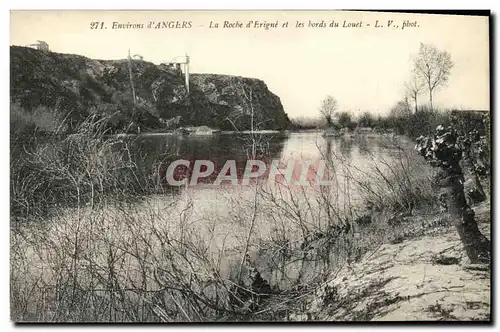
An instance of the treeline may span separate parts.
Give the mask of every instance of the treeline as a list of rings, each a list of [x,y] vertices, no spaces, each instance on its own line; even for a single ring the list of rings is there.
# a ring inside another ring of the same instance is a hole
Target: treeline
[[[415,111],[403,101],[396,104],[387,115],[376,115],[370,112],[364,112],[356,116],[350,112],[344,111],[335,114],[330,124],[323,118],[311,118],[301,117],[292,119],[292,125],[294,130],[320,129],[333,128],[339,130],[346,127],[349,131],[354,132],[359,128],[370,128],[375,132],[388,133],[392,133],[400,135],[405,135],[411,138],[416,138],[422,135],[428,135],[432,134],[438,125],[450,125],[454,115],[458,115],[463,121],[462,122],[470,131],[475,128],[480,132],[481,136],[487,135],[487,127],[484,123],[484,119],[488,112],[480,110],[445,110],[431,109],[427,106],[421,106]]]
[[[452,111],[434,110],[424,106],[419,108],[416,112],[412,112],[402,101],[392,108],[388,115],[384,116],[379,115],[375,116],[368,112],[361,114],[357,120],[356,125],[362,127],[368,127],[372,128],[376,131],[383,132],[391,132],[400,135],[405,135],[411,138],[415,138],[421,135],[426,135],[432,133],[439,124],[448,124],[451,120]]]

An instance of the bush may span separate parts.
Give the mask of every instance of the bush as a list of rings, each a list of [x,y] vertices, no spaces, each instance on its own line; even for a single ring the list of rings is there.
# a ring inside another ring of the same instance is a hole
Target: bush
[[[362,182],[358,182],[359,189],[363,194],[365,202],[368,208],[373,211],[400,212],[411,213],[416,209],[435,206],[435,195],[432,186],[433,171],[426,163],[419,158],[418,154],[409,148],[412,143],[399,138],[386,139],[382,140],[381,144],[385,154],[377,155],[372,151],[364,151],[367,160],[369,160],[363,169],[358,171],[365,173],[370,181]],[[383,157],[386,153],[389,157]]]
[[[68,135],[64,138],[38,135],[34,132],[29,133],[28,127],[34,130],[42,127],[31,125],[38,122],[21,122],[25,117],[18,117],[16,125],[18,129],[13,131],[11,141],[11,158],[10,162],[11,182],[11,214],[15,219],[34,220],[50,212],[54,207],[61,206],[71,207],[88,203],[92,205],[99,204],[104,196],[110,195],[119,200],[139,195],[157,186],[148,171],[137,166],[128,151],[128,144],[105,134],[107,130],[104,124],[106,119],[94,114],[89,116],[78,128],[76,133]],[[31,121],[37,117],[26,117]],[[21,123],[29,123],[22,128]],[[49,128],[58,128],[56,124]]]
[[[29,112],[23,109],[19,104],[11,103],[10,110],[10,126],[11,134],[20,136],[29,133],[37,132],[43,134],[55,134],[66,131],[67,126],[63,120],[61,114],[58,114],[56,110],[51,110],[44,106],[39,106]]]

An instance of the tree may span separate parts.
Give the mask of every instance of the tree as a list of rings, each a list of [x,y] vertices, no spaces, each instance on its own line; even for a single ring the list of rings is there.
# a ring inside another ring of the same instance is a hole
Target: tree
[[[361,127],[374,127],[375,123],[375,120],[372,114],[368,112],[363,112],[365,113],[361,114],[358,120],[358,125]]]
[[[463,153],[463,148],[459,143],[459,136],[456,130],[452,127],[444,127],[441,125],[437,127],[434,135],[426,137],[420,136],[417,140],[416,150],[428,161],[431,166],[437,167],[439,171],[436,176],[436,185],[440,187],[440,193],[439,198],[444,202],[459,235],[461,241],[465,248],[466,253],[472,263],[489,263],[491,256],[491,242],[479,231],[475,218],[474,212],[467,203],[464,188],[464,175],[460,163]]]
[[[417,76],[415,72],[413,72],[413,74],[411,78],[408,82],[405,82],[405,88],[407,97],[408,96],[413,100],[415,113],[418,111],[418,97],[425,85],[425,83]]]
[[[423,81],[429,93],[430,108],[433,109],[433,94],[434,90],[445,84],[448,80],[453,65],[450,54],[445,51],[440,51],[433,45],[420,43],[420,47],[419,52],[414,60],[414,69],[417,77]]]
[[[390,113],[391,118],[392,117],[399,118],[406,118],[410,117],[411,114],[405,101],[399,101],[391,108]]]
[[[322,102],[319,110],[320,110],[321,115],[325,118],[326,121],[328,126],[332,126],[333,116],[337,109],[337,100],[333,97],[331,95],[327,95],[323,101]]]
[[[353,121],[351,121],[347,124],[347,129],[348,127],[349,131],[354,131],[357,127],[358,126],[357,122]]]
[[[410,123],[411,112],[406,101],[403,100],[396,103],[391,109],[387,120],[390,124],[393,129],[399,134],[406,134]]]
[[[337,114],[337,116],[338,122],[340,126],[344,128],[348,128],[351,126],[352,120],[352,116],[349,112],[345,111],[343,111]]]

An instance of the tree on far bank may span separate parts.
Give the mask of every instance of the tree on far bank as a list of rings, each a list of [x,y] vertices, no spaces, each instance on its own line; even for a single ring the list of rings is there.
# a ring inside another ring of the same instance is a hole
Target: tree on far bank
[[[401,134],[405,133],[410,125],[411,111],[406,101],[402,100],[396,103],[390,110],[389,115],[387,119],[390,124],[390,126],[394,129],[396,133]]]
[[[350,113],[346,111],[341,111],[343,112],[338,113],[336,117],[337,117],[338,123],[342,128],[349,128],[351,131],[354,127],[355,129],[355,122],[353,121],[351,113]]]
[[[337,109],[338,105],[337,100],[333,97],[331,95],[327,95],[323,100],[319,109],[321,114],[325,119],[329,128],[333,123],[333,117]]]
[[[396,103],[391,109],[389,115],[390,117],[401,118],[409,118],[411,114],[411,112],[408,107],[407,103],[403,100],[401,100]]]
[[[374,116],[370,113],[369,112],[365,112],[361,114],[358,119],[358,125],[361,127],[374,127],[375,125],[375,120]]]
[[[428,91],[431,110],[433,109],[433,94],[436,89],[444,85],[448,80],[453,65],[450,54],[447,52],[438,50],[434,45],[421,43],[419,51],[417,55],[414,59],[414,68],[417,78],[423,81]]]
[[[425,86],[425,83],[416,75],[415,70],[410,80],[406,82],[405,81],[405,85],[406,95],[414,102],[414,106],[415,114],[418,110],[418,97],[422,91]]]

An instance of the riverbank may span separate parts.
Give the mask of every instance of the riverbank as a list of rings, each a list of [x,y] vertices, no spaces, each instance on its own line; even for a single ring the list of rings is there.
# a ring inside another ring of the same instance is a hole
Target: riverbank
[[[415,227],[403,240],[383,244],[368,253],[358,262],[330,272],[327,281],[301,300],[306,310],[289,314],[288,319],[296,321],[458,321],[489,321],[491,317],[491,271],[488,265],[470,265],[455,228],[448,224],[436,225],[428,228],[422,227],[418,216],[407,219],[408,227]],[[486,236],[490,238],[491,223],[490,216],[490,202],[486,201],[474,207],[480,230]],[[435,220],[440,220],[438,215]]]
[[[207,136],[226,135],[250,135],[254,134],[257,135],[284,134],[282,135],[297,133],[320,133],[324,137],[351,138],[368,138],[395,137],[396,135],[390,132],[366,132],[330,133],[322,129],[303,129],[281,130],[243,130],[239,131],[233,130],[221,130],[212,128],[205,126],[198,126],[194,127],[180,127],[177,129],[158,131],[154,131],[142,132],[137,134],[131,133],[122,133],[116,134],[116,137],[139,136],[147,137],[148,136]]]
[[[136,134],[132,134],[124,133],[116,134],[116,137],[139,136],[145,137],[150,136],[205,136],[228,135],[242,134],[245,135],[254,134],[258,135],[277,134],[286,134],[294,131],[284,130],[245,130],[237,131],[233,130],[229,131],[216,129],[205,126],[192,126],[190,127],[180,127],[174,130],[154,131],[144,132]]]

